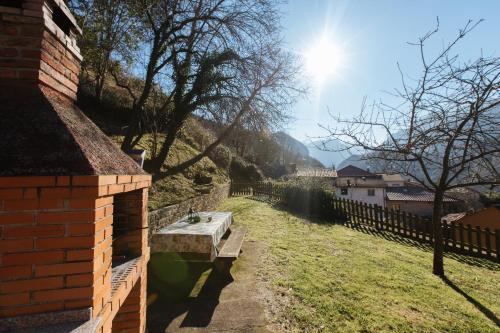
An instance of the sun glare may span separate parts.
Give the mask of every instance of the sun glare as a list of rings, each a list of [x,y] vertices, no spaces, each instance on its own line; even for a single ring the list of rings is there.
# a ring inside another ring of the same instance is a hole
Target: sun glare
[[[330,78],[339,75],[339,71],[342,64],[343,52],[339,44],[335,43],[331,38],[323,37],[311,45],[304,55],[305,61],[305,68],[308,75],[314,80],[316,85],[320,86]]]

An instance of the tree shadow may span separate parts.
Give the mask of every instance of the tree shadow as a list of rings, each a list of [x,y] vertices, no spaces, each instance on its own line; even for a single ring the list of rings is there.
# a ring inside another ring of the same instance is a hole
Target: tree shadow
[[[500,319],[490,310],[474,298],[473,297],[469,295],[454,283],[445,276],[443,276],[442,279],[445,284],[446,284],[455,291],[461,295],[488,318],[489,319],[497,325],[497,327],[500,327]]]
[[[211,263],[204,263],[173,261],[169,262],[163,258],[152,258],[160,262],[157,266],[163,267],[173,275],[183,271],[187,272],[168,281],[161,276],[167,276],[150,265],[149,275],[149,293],[157,295],[156,301],[148,307],[147,325],[149,332],[165,332],[179,316],[186,314],[179,326],[176,322],[173,326],[184,327],[202,328],[208,326],[219,303],[219,298],[223,289],[233,281],[232,277],[216,273]],[[200,280],[202,285],[199,290]]]
[[[305,219],[312,223],[319,224],[341,225],[354,230],[377,237],[393,242],[396,242],[402,245],[418,248],[423,251],[429,252],[433,251],[432,245],[427,242],[418,241],[414,239],[385,230],[381,230],[364,224],[350,222],[350,220],[345,218],[339,218],[332,220],[328,220],[324,218],[316,216],[311,216],[305,213],[295,212],[291,211],[277,201],[266,195],[262,195],[258,196],[250,196],[249,199],[270,204],[274,208],[298,218]],[[470,254],[466,255],[454,252],[446,251],[444,254],[445,257],[473,266],[484,268],[491,270],[500,270],[500,264],[496,263],[490,259],[483,258],[471,255]]]
[[[432,252],[433,250],[431,243],[419,241],[393,233],[389,231],[381,230],[365,225],[347,222],[336,223],[354,230],[390,241],[398,243],[405,246],[414,247],[426,252]],[[443,257],[452,259],[468,265],[484,268],[491,270],[500,270],[500,265],[489,259],[446,251]]]

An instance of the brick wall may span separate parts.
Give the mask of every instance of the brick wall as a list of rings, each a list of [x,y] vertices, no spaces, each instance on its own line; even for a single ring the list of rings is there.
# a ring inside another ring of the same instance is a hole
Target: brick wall
[[[23,8],[0,7],[0,80],[9,80],[14,81],[18,84],[25,84],[42,83],[58,91],[75,100],[78,84],[78,75],[80,68],[81,55],[76,43],[76,36],[74,32],[65,33],[52,19],[53,10],[60,10],[58,6],[53,6],[50,1],[23,1]]]
[[[187,214],[190,208],[196,211],[210,211],[215,209],[223,200],[229,196],[230,184],[224,184],[213,188],[210,193],[201,195],[184,201],[180,203],[149,212],[149,238],[155,232],[163,227],[173,223]]]
[[[150,176],[123,176],[0,177],[0,318],[58,311],[91,308],[90,316],[95,318],[106,311],[105,307],[111,308],[111,274],[114,195],[129,190],[132,198],[137,198],[140,206],[128,205],[130,209],[139,209],[139,213],[133,214],[143,227],[147,220],[147,188],[150,184]],[[149,254],[147,244],[147,229],[143,229],[132,238],[128,238],[131,243],[141,247],[141,251],[137,250],[137,256],[147,252],[141,262],[142,267],[138,271],[145,275],[145,268]],[[129,291],[132,287],[131,281],[127,279]],[[126,299],[126,293],[121,298]]]
[[[112,198],[106,197],[98,199],[91,197],[83,197],[67,186],[68,177],[34,177],[33,185],[37,182],[41,186],[31,186],[29,178],[23,183],[14,184],[12,188],[0,189],[0,246],[1,250],[0,279],[0,299],[12,302],[0,302],[0,317],[95,306],[99,310],[98,302],[93,303],[94,288],[97,293],[103,286],[103,277],[110,262],[110,254],[105,242],[111,235],[112,212],[108,208],[112,203]],[[8,186],[8,179],[0,179],[0,184]]]
[[[147,229],[148,225],[147,216],[147,189],[140,190],[119,194],[115,196],[115,212],[114,221],[115,239],[113,247],[115,255],[140,255],[143,251],[145,246],[147,246]]]
[[[125,301],[112,321],[112,333],[133,333],[145,332],[146,326],[146,308],[147,304],[145,295],[147,291],[147,272],[145,268],[141,276],[129,294]]]

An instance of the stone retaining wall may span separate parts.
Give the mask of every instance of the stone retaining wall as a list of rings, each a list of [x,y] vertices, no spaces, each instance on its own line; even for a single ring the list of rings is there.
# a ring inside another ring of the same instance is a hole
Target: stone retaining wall
[[[201,195],[184,201],[174,205],[168,206],[149,212],[149,239],[153,233],[166,226],[173,223],[187,214],[191,207],[194,211],[207,211],[214,210],[219,205],[221,201],[229,196],[230,184],[225,184],[223,185],[215,186],[210,193]]]

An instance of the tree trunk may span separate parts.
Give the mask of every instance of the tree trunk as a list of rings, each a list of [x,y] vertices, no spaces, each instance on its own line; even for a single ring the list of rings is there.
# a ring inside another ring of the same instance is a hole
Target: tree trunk
[[[433,274],[440,276],[444,276],[443,251],[444,253],[443,236],[443,231],[441,219],[442,212],[443,206],[444,192],[441,190],[436,190],[435,195],[433,209],[432,223],[433,225],[434,246],[433,269]]]
[[[175,140],[180,127],[182,127],[182,123],[176,128],[168,128],[166,133],[165,140],[156,158],[152,160],[151,165],[151,173],[157,175],[160,173],[162,165],[164,164],[167,158],[169,152]]]
[[[126,152],[132,149],[132,142],[137,130],[136,129],[136,122],[132,120],[130,122],[125,135],[124,139],[122,143],[121,148],[124,152]],[[137,118],[134,112],[133,118]]]
[[[153,84],[153,80],[156,74],[154,69],[158,61],[157,49],[154,49],[151,54],[145,79],[143,88],[140,97],[134,105],[132,109],[132,113],[124,140],[121,146],[121,150],[125,151],[129,150],[133,148],[133,144],[132,144],[134,136],[138,134],[139,127],[143,109],[150,94]],[[156,40],[157,36],[155,36],[155,47],[157,47],[157,43]]]
[[[99,76],[96,80],[95,91],[96,99],[99,101],[103,100],[102,99],[102,94],[104,86],[104,77]]]

